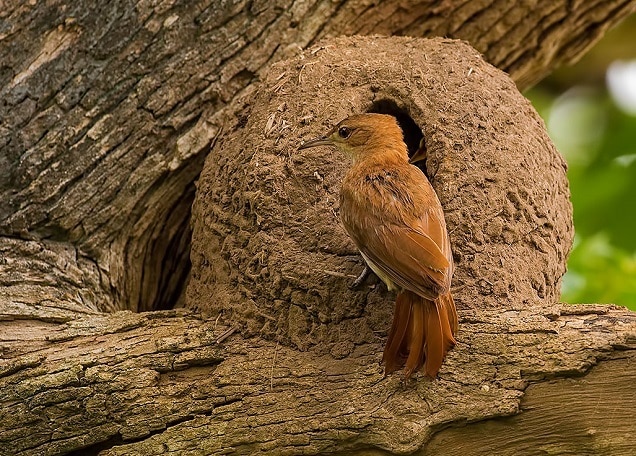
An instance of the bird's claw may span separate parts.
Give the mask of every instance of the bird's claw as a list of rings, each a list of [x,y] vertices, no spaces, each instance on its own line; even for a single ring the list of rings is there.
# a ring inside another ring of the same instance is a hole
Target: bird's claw
[[[368,265],[365,264],[365,266],[362,272],[349,286],[350,289],[356,289],[364,282],[371,272],[371,270]]]

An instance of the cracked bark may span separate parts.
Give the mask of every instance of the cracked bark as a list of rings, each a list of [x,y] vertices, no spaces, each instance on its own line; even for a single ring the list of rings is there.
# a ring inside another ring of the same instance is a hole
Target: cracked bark
[[[630,415],[636,402],[633,391],[635,315],[611,306],[564,306],[545,316],[526,312],[472,311],[461,315],[462,341],[450,354],[436,382],[421,380],[403,386],[398,375],[383,379],[377,360],[382,344],[378,343],[361,348],[355,359],[334,360],[330,355],[305,352],[300,360],[297,350],[269,341],[232,336],[218,345],[215,341],[225,328],[184,310],[137,314],[127,312],[79,318],[60,326],[34,320],[16,321],[3,334],[3,363],[1,373],[0,443],[5,454],[62,454],[81,449],[77,454],[128,455],[191,454],[251,454],[262,451],[280,454],[315,454],[340,451],[349,454],[380,454],[418,450],[418,454],[493,454],[536,454],[550,449],[558,454],[631,454],[634,425]]]
[[[274,1],[270,2],[171,2],[152,5],[124,0],[112,2],[9,3],[1,13],[0,56],[0,289],[0,452],[15,454],[164,454],[170,451],[213,454],[232,449],[241,455],[257,450],[308,454],[330,451],[432,451],[443,445],[447,454],[458,453],[466,442],[514,451],[536,447],[536,435],[547,435],[547,449],[562,449],[565,433],[576,431],[572,444],[610,454],[628,454],[633,426],[624,414],[632,408],[634,321],[631,313],[607,307],[530,316],[515,310],[504,319],[495,312],[472,310],[461,317],[467,344],[454,350],[439,382],[400,386],[398,377],[381,381],[375,355],[382,349],[379,341],[361,347],[354,363],[268,341],[235,335],[220,344],[215,342],[223,327],[186,311],[103,313],[165,309],[181,303],[190,262],[190,208],[205,155],[220,133],[229,106],[248,94],[274,61],[292,56],[321,38],[352,33],[452,37],[467,40],[494,65],[508,72],[522,90],[559,65],[575,60],[611,26],[634,9],[634,1],[548,3],[510,6],[469,2],[395,3]],[[564,410],[585,418],[559,433],[542,428]],[[602,428],[585,420],[608,409],[613,413]],[[512,426],[519,437],[505,443],[501,427]],[[516,347],[504,363],[496,347]],[[580,391],[587,395],[554,397],[556,391]],[[594,408],[587,408],[583,398],[596,397]],[[536,409],[546,412],[546,420],[537,419]]]

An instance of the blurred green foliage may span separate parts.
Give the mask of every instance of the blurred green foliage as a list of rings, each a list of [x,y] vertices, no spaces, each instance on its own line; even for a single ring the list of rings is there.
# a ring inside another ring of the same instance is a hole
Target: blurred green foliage
[[[620,108],[606,85],[606,71],[614,59],[636,60],[636,46],[624,48],[625,40],[636,43],[636,16],[632,16],[616,29],[610,32],[575,66],[559,71],[525,94],[532,102],[545,121],[550,135],[559,150],[567,159],[576,234],[574,245],[568,263],[568,272],[563,280],[562,301],[574,303],[616,303],[636,310],[636,110],[631,114]],[[617,48],[622,50],[623,54],[617,54]],[[636,84],[636,78],[629,83]]]

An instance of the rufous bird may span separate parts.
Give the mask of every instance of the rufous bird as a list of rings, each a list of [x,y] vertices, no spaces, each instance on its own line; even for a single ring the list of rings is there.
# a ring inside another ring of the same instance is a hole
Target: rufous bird
[[[327,136],[304,143],[298,150],[318,146],[334,146],[350,157],[353,162],[343,180],[340,195],[340,214],[343,225],[367,264],[386,285],[389,290],[398,290],[393,321],[383,354],[386,375],[405,366],[404,375],[406,379],[423,367],[426,375],[435,378],[448,351],[454,346],[458,324],[456,311],[450,288],[453,269],[453,259],[442,207],[434,190],[421,170],[410,163],[401,128],[393,116],[380,114],[361,114],[352,116],[340,122]]]

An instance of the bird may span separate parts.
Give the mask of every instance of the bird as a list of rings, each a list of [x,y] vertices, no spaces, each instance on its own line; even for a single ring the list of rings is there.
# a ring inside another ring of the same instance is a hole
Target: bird
[[[441,203],[427,178],[419,168],[410,163],[402,131],[395,117],[387,114],[366,113],[353,115],[341,121],[325,136],[303,143],[298,150],[321,146],[335,147],[351,159],[351,164],[343,178],[340,193],[340,216],[342,224],[362,256],[367,266],[385,283],[389,291],[397,290],[392,326],[389,331],[383,354],[385,376],[404,367],[404,380],[421,370],[430,378],[436,378],[447,352],[456,344],[455,336],[458,329],[458,318],[450,287],[454,267],[451,247]]]

